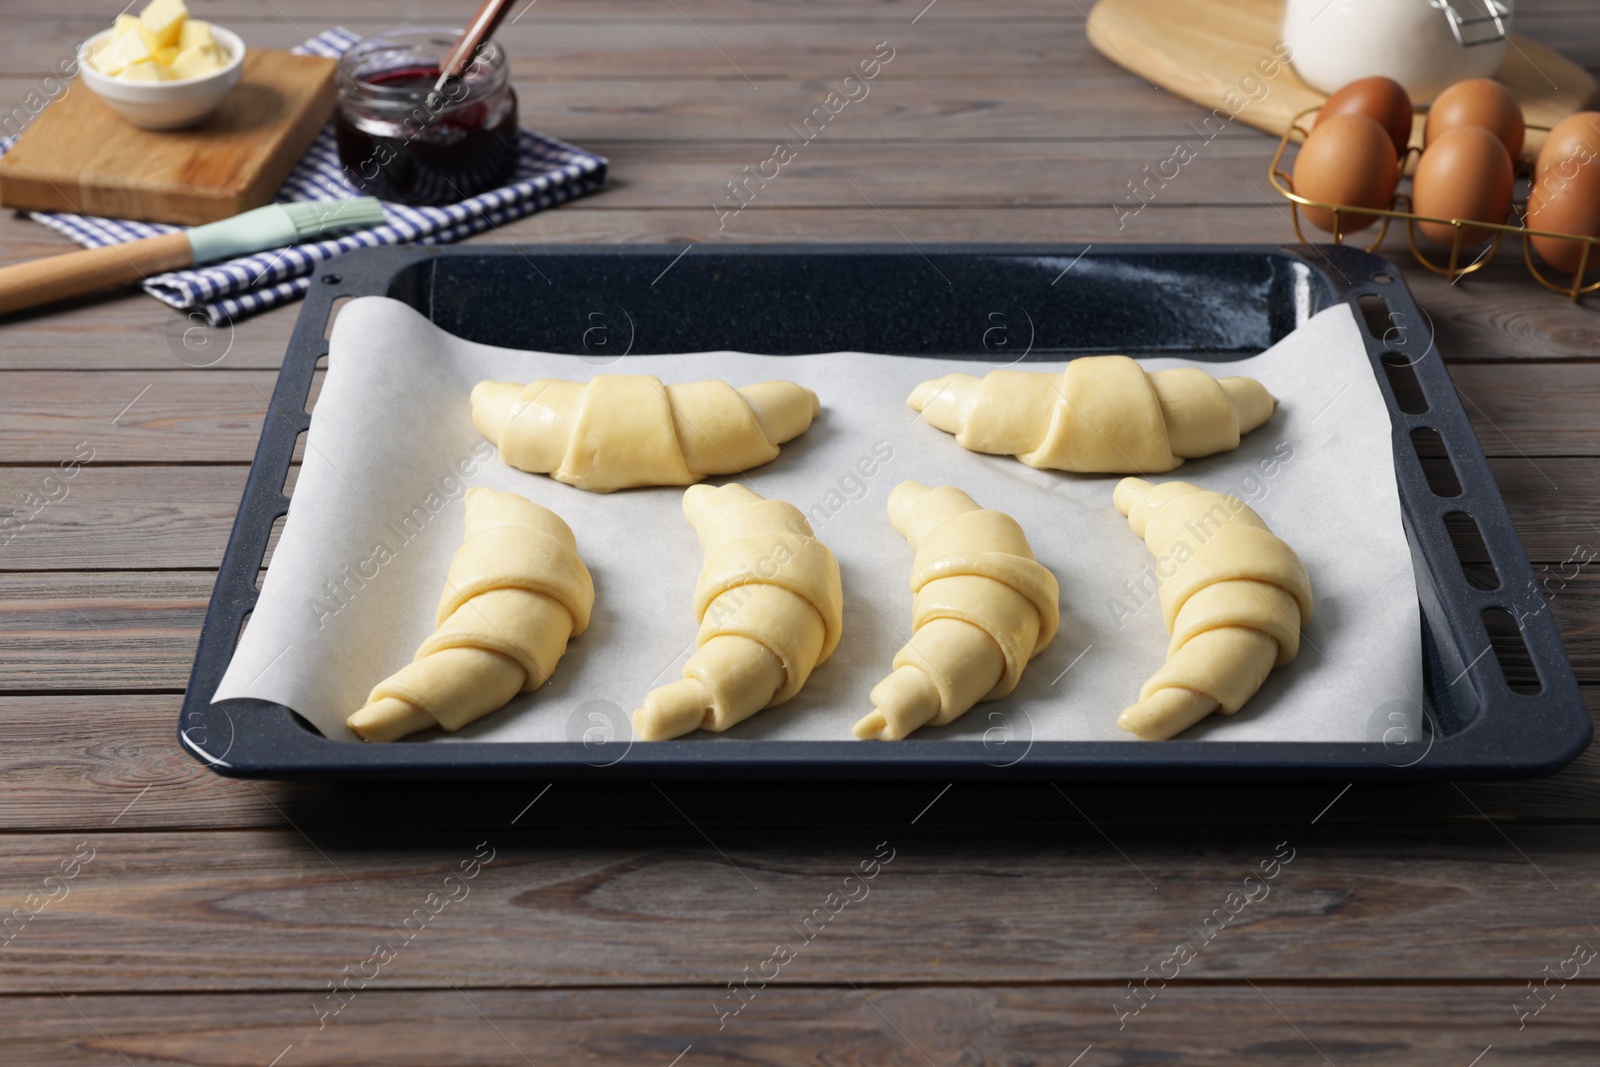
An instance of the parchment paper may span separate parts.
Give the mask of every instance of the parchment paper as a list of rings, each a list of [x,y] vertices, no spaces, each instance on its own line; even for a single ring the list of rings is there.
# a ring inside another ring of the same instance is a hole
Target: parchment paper
[[[1014,695],[916,737],[981,739],[1003,713],[1038,740],[1135,740],[1114,723],[1164,657],[1167,644],[1148,551],[1111,504],[1115,479],[1035,471],[1012,459],[968,453],[905,406],[915,384],[956,370],[985,374],[994,364],[845,353],[778,358],[728,352],[626,357],[612,363],[477,345],[444,333],[401,302],[372,296],[349,303],[335,322],[328,371],[314,414],[291,509],[250,623],[215,697],[271,700],[293,708],[330,738],[355,740],[343,723],[376,683],[407,662],[432,627],[434,607],[464,526],[461,496],[470,484],[514,491],[554,510],[571,525],[598,592],[591,627],[572,641],[550,684],[450,736],[430,730],[409,742],[578,740],[596,722],[622,729],[648,689],[678,676],[695,634],[691,595],[703,554],[672,487],[593,495],[504,465],[470,422],[468,395],[475,382],[645,372],[671,382],[720,377],[735,385],[782,377],[814,388],[824,407],[812,428],[743,480],[758,492],[799,505],[839,559],[845,581],[844,638],[799,696],[720,735],[692,734],[695,743],[746,738],[845,741],[909,631],[911,551],[886,519],[887,494],[903,479],[958,486],[1021,522],[1038,557],[1060,580],[1063,622],[1058,637],[1031,664]],[[1324,311],[1266,353],[1207,370],[1258,377],[1281,401],[1274,417],[1233,452],[1188,462],[1169,475],[1240,496],[1300,555],[1310,571],[1316,603],[1300,652],[1234,717],[1213,716],[1185,736],[1200,740],[1374,741],[1399,707],[1416,732],[1422,690],[1418,602],[1393,471],[1389,419],[1349,308]],[[1152,370],[1183,361],[1146,360]]]

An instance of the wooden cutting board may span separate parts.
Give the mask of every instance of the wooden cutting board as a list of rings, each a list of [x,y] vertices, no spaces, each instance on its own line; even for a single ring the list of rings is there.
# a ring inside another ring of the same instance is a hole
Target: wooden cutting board
[[[1222,108],[1229,93],[1238,93],[1240,76],[1254,72],[1258,58],[1271,55],[1281,38],[1283,0],[1098,0],[1087,18],[1088,41],[1106,58],[1155,85],[1209,109]],[[1596,102],[1596,81],[1578,64],[1515,33],[1498,78],[1517,96],[1529,124],[1547,127]],[[1237,111],[1237,120],[1281,137],[1294,114],[1320,105],[1326,98],[1285,66],[1268,83],[1268,94]],[[1531,161],[1543,139],[1543,133],[1530,128],[1523,156]],[[1421,122],[1413,130],[1414,143],[1420,144]]]
[[[199,127],[174,131],[144,131],[123,120],[80,81],[73,81],[65,95],[47,106],[0,161],[0,205],[12,208],[67,212],[189,225],[219,220],[268,203],[333,112],[335,64],[329,59],[269,50],[249,50],[244,58],[240,82],[215,114]]]

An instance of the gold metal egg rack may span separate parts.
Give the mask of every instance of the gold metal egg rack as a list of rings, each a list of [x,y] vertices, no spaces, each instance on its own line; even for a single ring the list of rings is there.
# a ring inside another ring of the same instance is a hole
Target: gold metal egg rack
[[[1268,179],[1276,190],[1290,202],[1292,223],[1296,234],[1303,243],[1310,243],[1302,229],[1300,207],[1305,206],[1332,212],[1334,224],[1333,241],[1342,245],[1346,237],[1341,222],[1345,216],[1377,216],[1381,221],[1377,234],[1365,250],[1372,252],[1380,246],[1393,220],[1405,220],[1409,245],[1415,259],[1427,269],[1454,280],[1483,268],[1492,260],[1508,234],[1521,236],[1525,265],[1536,280],[1547,288],[1567,295],[1575,301],[1584,294],[1600,290],[1600,279],[1585,284],[1583,279],[1591,263],[1600,268],[1600,238],[1556,231],[1534,230],[1516,223],[1494,223],[1420,215],[1408,209],[1413,205],[1408,193],[1397,191],[1388,209],[1362,208],[1315,200],[1294,193],[1291,174],[1282,169],[1283,156],[1291,143],[1302,143],[1312,130],[1306,120],[1320,109],[1311,107],[1296,114],[1285,131],[1269,167]],[[1577,268],[1568,284],[1551,281],[1536,263],[1530,239],[1533,235],[1581,242],[1583,247]],[[1447,263],[1439,264],[1420,246],[1416,229],[1418,222],[1431,222],[1451,226],[1455,232]],[[1463,266],[1465,229],[1492,231],[1493,240],[1469,262]],[[1421,151],[1413,146],[1400,158],[1400,173],[1404,175]],[[1524,217],[1526,205],[1513,203],[1513,217]],[[1415,110],[1416,117],[1426,117],[1426,107]],[[1548,131],[1546,127],[1530,125],[1528,129]]]

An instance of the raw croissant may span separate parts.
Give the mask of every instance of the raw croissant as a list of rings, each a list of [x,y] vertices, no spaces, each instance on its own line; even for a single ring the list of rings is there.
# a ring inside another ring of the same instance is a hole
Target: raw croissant
[[[699,625],[697,649],[683,668],[683,678],[650,692],[634,715],[635,733],[645,740],[668,739],[700,729],[721,732],[763,709],[789,700],[801,689],[815,666],[827,659],[838,645],[842,623],[842,595],[840,569],[832,552],[815,537],[800,510],[784,501],[765,499],[744,486],[735,484],[719,487],[693,486],[684,493],[683,509],[705,549],[705,561],[695,589],[695,612]]]
[[[965,493],[953,487],[932,488],[906,480],[891,493],[888,506],[891,522],[908,540],[915,554],[911,587],[914,593],[912,638],[893,658],[894,671],[870,693],[876,709],[857,723],[853,733],[862,739],[900,740],[922,725],[952,722],[978,702],[1003,698],[1015,688],[1028,661],[1051,642],[1059,624],[1058,583],[1049,570],[1037,562],[1017,521],[1002,512],[983,509]]]
[[[1114,503],[1157,560],[1156,572],[1164,621],[1172,636],[1165,665],[1142,686],[1139,702],[1121,712],[1118,725],[1146,739],[1171,739],[1215,710],[1232,715],[1257,691],[1272,668],[1287,665],[1297,654],[1302,625],[1311,617],[1312,595],[1307,571],[1298,556],[1243,501],[1178,480],[1157,485],[1135,478],[1123,478],[1114,489]]]
[[[568,638],[586,629],[595,597],[591,577],[578,555],[572,531],[558,515],[515,494],[474,487],[465,493],[466,527],[463,543],[452,560],[436,615],[436,630],[422,643],[412,662],[373,688],[366,705],[349,717],[346,725],[366,741],[388,741],[437,725],[451,732],[503,706],[518,693],[534,690],[546,681],[566,649]]]
[[[981,379],[958,373],[920,383],[907,401],[933,426],[956,435],[958,443],[971,451],[1014,456],[1031,467],[1075,472],[1144,474],[1170,471],[1188,459],[1237,448],[1241,436],[1267,422],[1277,402],[1258,381],[1247,377],[1216,378],[1194,367],[1147,372],[1125,355],[1073,359],[1063,375],[1007,370],[992,371]]]
[[[557,480],[594,493],[641,486],[687,486],[711,475],[739,473],[766,464],[779,456],[779,446],[806,431],[820,409],[814,392],[792,382],[770,381],[739,388],[714,380],[668,386],[648,375],[600,375],[587,383],[542,379],[527,384],[481,381],[471,393],[472,421],[510,466],[533,473],[549,473]]]

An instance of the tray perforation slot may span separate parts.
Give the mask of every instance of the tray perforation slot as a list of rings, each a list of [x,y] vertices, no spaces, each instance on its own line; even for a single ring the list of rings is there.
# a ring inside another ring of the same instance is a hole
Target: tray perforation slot
[[[270,528],[265,551],[262,559],[256,568],[254,586],[257,593],[261,590],[266,574],[271,562],[270,557],[276,546],[278,540],[281,536],[286,519],[286,515],[279,515],[272,523]]]
[[[1452,510],[1443,515],[1443,522],[1468,584],[1477,590],[1492,591],[1501,588],[1501,581],[1496,567],[1483,538],[1476,519],[1466,511]]]
[[[1516,618],[1504,607],[1492,606],[1483,610],[1481,617],[1486,637],[1505,684],[1514,693],[1529,696],[1540,694],[1543,689],[1538,668]]]
[[[1430,404],[1412,367],[1412,360],[1399,352],[1386,351],[1380,360],[1396,406],[1406,415],[1420,415],[1429,412]]]
[[[356,297],[346,295],[334,298],[330,305],[322,334],[324,340],[330,339],[336,318],[345,306]],[[326,356],[318,361],[318,367],[326,368]]]
[[[296,463],[291,463],[286,466],[280,492],[285,500],[292,498],[294,489],[303,466]],[[307,431],[301,431],[296,440],[305,437]]]
[[[1412,444],[1430,490],[1439,498],[1454,499],[1462,495],[1462,487],[1453,459],[1444,445],[1443,439],[1437,430],[1430,427],[1415,427],[1410,434]]]
[[[235,650],[241,641],[248,626],[254,608],[244,611],[240,618],[237,631],[234,640],[234,644]]]
[[[1394,320],[1387,301],[1382,295],[1374,292],[1365,292],[1356,297],[1356,310],[1368,333],[1373,339],[1387,343],[1393,334]]]

